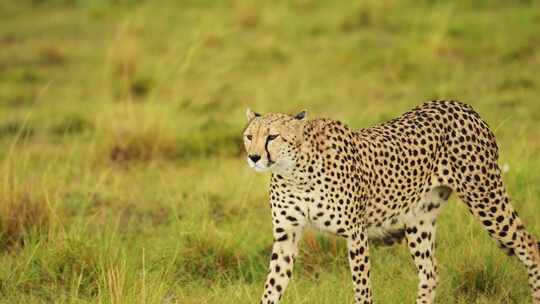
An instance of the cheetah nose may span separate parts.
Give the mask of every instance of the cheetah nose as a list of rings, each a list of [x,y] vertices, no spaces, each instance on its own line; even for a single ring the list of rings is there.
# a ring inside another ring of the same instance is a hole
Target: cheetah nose
[[[261,156],[260,155],[252,154],[248,156],[254,163],[258,163],[256,162],[261,159]]]

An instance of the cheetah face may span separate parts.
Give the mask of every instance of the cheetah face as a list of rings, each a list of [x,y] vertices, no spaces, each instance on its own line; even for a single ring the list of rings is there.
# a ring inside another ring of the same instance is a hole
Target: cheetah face
[[[272,171],[273,172],[286,172],[293,168],[296,162],[296,155],[302,140],[303,127],[305,123],[306,113],[307,112],[303,111],[294,116],[283,114],[276,114],[272,113],[263,115],[254,112],[248,109],[246,113],[248,124],[243,134],[245,147],[247,154],[247,161],[249,166],[258,172]]]

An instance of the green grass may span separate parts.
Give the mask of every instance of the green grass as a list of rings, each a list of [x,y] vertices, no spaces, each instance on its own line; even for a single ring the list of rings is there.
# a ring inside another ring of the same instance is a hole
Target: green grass
[[[540,237],[540,83],[537,76],[540,63],[540,5],[535,1],[364,1],[357,3],[305,0],[262,2],[249,0],[227,1],[48,0],[0,1],[0,303],[256,303],[262,290],[272,239],[267,197],[268,177],[251,171],[245,164],[240,138],[246,106],[259,111],[294,112],[306,108],[311,116],[337,118],[357,129],[392,118],[424,101],[436,98],[456,98],[473,105],[494,129],[501,147],[501,163],[510,165],[504,180],[528,229]],[[530,303],[525,271],[516,259],[505,257],[457,199],[452,199],[439,221],[437,256],[440,270],[439,303]],[[343,240],[310,232],[305,236],[294,277],[283,303],[354,303]],[[377,303],[413,303],[416,291],[416,275],[406,247],[372,247],[374,292]]]

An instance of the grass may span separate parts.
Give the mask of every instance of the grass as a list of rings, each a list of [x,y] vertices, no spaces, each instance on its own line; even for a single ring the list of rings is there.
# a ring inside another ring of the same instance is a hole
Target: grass
[[[495,130],[501,149],[501,162],[511,168],[504,176],[515,205],[529,230],[540,237],[540,101],[539,65],[540,7],[536,1],[366,1],[356,3],[304,0],[268,2],[239,1],[31,0],[0,3],[0,185],[0,303],[256,303],[261,293],[272,240],[267,197],[268,176],[256,174],[246,167],[240,139],[246,106],[258,111],[294,112],[307,108],[311,117],[332,117],[359,129],[391,118],[422,102],[434,98],[456,98],[473,105]],[[455,197],[441,215],[437,250],[440,272],[439,303],[530,303],[525,271],[515,259],[505,257]],[[354,303],[344,241],[310,231],[304,238],[293,281],[283,303]],[[406,247],[372,247],[374,292],[377,303],[413,303],[417,278]]]

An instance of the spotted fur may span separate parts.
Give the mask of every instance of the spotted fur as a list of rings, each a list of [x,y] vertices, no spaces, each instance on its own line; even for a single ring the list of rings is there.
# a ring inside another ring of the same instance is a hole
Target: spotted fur
[[[498,162],[498,148],[493,133],[471,106],[453,101],[433,101],[418,107],[391,121],[368,128],[354,131],[338,121],[326,119],[305,120],[305,111],[295,116],[280,114],[260,115],[248,110],[248,123],[244,135],[249,165],[258,171],[271,171],[270,198],[274,242],[268,274],[261,303],[279,303],[292,275],[294,261],[298,251],[298,243],[305,228],[312,227],[344,237],[347,241],[348,255],[355,293],[355,303],[372,303],[368,238],[376,237],[389,244],[404,237],[417,270],[419,279],[417,303],[434,303],[437,275],[434,253],[436,217],[454,191],[501,247],[515,254],[527,269],[534,304],[540,304],[540,247],[534,237],[527,232],[512,205],[504,187]]]

